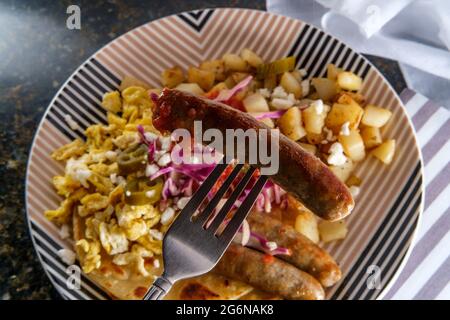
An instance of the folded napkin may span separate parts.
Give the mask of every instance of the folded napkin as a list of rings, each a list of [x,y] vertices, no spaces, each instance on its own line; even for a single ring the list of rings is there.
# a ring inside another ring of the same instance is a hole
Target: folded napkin
[[[400,62],[409,87],[429,97],[450,109],[450,1],[444,0],[398,0],[394,1],[376,0],[315,0],[267,0],[267,7],[268,11],[297,18],[312,24],[324,30],[342,40],[359,52],[372,54],[396,60]]]
[[[417,133],[418,142],[422,151],[425,173],[425,206],[420,225],[413,246],[412,252],[404,268],[384,299],[450,299],[450,177],[450,112],[444,108],[438,106],[423,96],[411,90],[407,89],[400,94]]]

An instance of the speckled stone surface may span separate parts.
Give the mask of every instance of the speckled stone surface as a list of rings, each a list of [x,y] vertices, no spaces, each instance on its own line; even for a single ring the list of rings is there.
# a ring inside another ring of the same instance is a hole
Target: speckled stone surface
[[[29,237],[25,213],[24,195],[26,164],[34,133],[47,106],[59,87],[82,62],[102,46],[129,30],[146,22],[178,12],[208,7],[239,7],[265,9],[265,2],[261,0],[184,1],[180,0],[122,1],[14,1],[0,0],[0,176],[2,180],[0,187],[0,299],[61,299],[49,281],[40,265]],[[370,57],[391,82],[397,91],[404,89],[404,81],[396,63],[385,59]],[[81,30],[69,30],[65,27],[67,6],[76,2],[81,8]]]

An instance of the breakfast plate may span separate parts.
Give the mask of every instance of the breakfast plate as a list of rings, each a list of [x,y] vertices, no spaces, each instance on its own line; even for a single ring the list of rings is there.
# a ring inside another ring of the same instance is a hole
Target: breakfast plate
[[[387,166],[371,155],[357,165],[354,173],[361,181],[354,211],[346,220],[348,232],[344,239],[323,244],[323,248],[339,263],[343,276],[339,282],[325,291],[328,299],[382,299],[407,260],[423,207],[423,167],[420,152],[412,125],[398,96],[381,73],[363,57],[343,43],[313,26],[297,20],[260,11],[241,9],[207,9],[178,14],[148,23],[132,30],[103,47],[78,68],[60,89],[50,104],[37,130],[30,153],[26,179],[26,193],[27,215],[33,244],[48,277],[64,299],[108,299],[109,295],[89,276],[81,272],[80,287],[71,285],[75,270],[62,260],[59,253],[61,249],[73,249],[74,240],[60,235],[62,230],[43,216],[45,211],[57,208],[62,199],[53,189],[52,177],[64,173],[64,166],[50,157],[53,151],[77,138],[85,140],[85,128],[97,123],[107,124],[106,110],[101,106],[104,93],[119,89],[124,76],[138,79],[152,88],[161,87],[160,80],[163,71],[174,66],[194,66],[208,59],[217,59],[230,52],[239,52],[248,47],[265,61],[273,61],[281,57],[296,56],[296,69],[305,70],[306,78],[325,77],[329,63],[353,73],[364,80],[358,92],[367,98],[369,104],[383,107],[391,112],[391,119],[381,130],[382,137],[396,139],[396,151],[393,161]]]

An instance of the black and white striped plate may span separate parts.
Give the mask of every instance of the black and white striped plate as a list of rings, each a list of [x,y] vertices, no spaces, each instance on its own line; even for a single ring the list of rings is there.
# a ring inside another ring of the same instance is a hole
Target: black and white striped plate
[[[342,267],[344,279],[326,293],[330,299],[372,299],[381,298],[396,276],[406,260],[423,205],[422,165],[420,153],[411,123],[399,98],[384,78],[366,59],[338,40],[316,28],[301,21],[260,11],[237,9],[208,9],[178,14],[154,21],[132,30],[104,47],[78,68],[58,92],[48,108],[36,134],[28,164],[27,179],[27,211],[34,245],[48,276],[65,299],[104,299],[108,296],[83,274],[80,290],[71,289],[67,281],[73,271],[65,265],[57,255],[57,251],[62,248],[71,248],[72,242],[60,238],[57,227],[44,218],[43,212],[48,209],[56,208],[61,200],[53,190],[51,182],[53,176],[63,173],[63,166],[51,159],[50,154],[53,150],[77,137],[84,138],[84,128],[94,123],[106,123],[105,113],[100,104],[103,93],[116,89],[125,74],[145,81],[152,86],[159,87],[160,74],[164,69],[177,65],[184,67],[197,64],[201,61],[222,56],[225,52],[237,52],[248,46],[267,61],[290,55],[296,55],[299,68],[306,68],[309,77],[325,76],[327,63],[333,63],[342,68],[354,72],[365,79],[361,92],[371,103],[390,109],[394,116],[382,133],[384,138],[393,138],[397,140],[397,150],[393,163],[387,167],[370,156],[357,167],[356,174],[363,179],[361,189],[354,212],[348,219],[349,233],[346,239],[326,246]],[[72,130],[64,119],[69,114],[81,129]]]

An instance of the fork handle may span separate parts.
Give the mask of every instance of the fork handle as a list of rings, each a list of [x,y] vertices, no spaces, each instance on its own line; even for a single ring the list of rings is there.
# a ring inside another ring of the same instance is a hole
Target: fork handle
[[[156,279],[151,287],[144,297],[143,300],[161,300],[167,293],[171,288],[173,284],[162,276]]]

